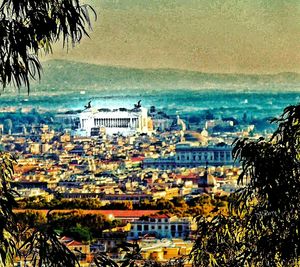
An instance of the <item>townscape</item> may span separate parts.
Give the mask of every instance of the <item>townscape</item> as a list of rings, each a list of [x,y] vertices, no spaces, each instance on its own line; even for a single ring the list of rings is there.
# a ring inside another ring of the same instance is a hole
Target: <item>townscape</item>
[[[107,109],[98,109],[89,103],[81,110],[49,114],[30,109],[15,111],[9,109],[3,110],[0,127],[1,131],[1,145],[3,150],[14,152],[17,159],[14,178],[11,184],[17,193],[18,207],[14,210],[22,216],[36,215],[36,223],[43,221],[50,208],[56,214],[61,241],[72,251],[81,251],[79,258],[82,266],[90,266],[95,251],[104,251],[113,259],[122,259],[124,252],[118,246],[125,242],[139,242],[143,258],[164,262],[189,255],[196,232],[196,217],[200,215],[210,215],[216,212],[227,213],[227,196],[238,188],[237,179],[240,173],[239,160],[232,157],[232,144],[236,138],[246,137],[254,140],[265,133],[256,131],[255,126],[247,123],[245,117],[241,121],[218,118],[213,118],[213,114],[207,113],[196,123],[191,123],[177,114],[169,115],[153,106],[148,109],[142,106],[140,101],[131,108]],[[12,113],[22,117],[23,122],[14,125]],[[20,258],[19,262],[21,267],[25,259]],[[65,220],[70,223],[61,223]]]
[[[300,1],[210,1],[143,1],[139,0],[91,1],[69,0],[26,0],[22,1],[2,0],[0,7],[0,194],[0,267],[115,267],[300,266],[300,156],[300,98],[299,94],[300,76],[299,31]]]

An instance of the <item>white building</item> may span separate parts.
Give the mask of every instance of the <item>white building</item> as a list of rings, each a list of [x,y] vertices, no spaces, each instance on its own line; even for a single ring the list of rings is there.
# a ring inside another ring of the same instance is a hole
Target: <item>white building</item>
[[[110,110],[111,109],[101,109],[89,108],[85,110],[79,114],[80,122],[79,129],[77,133],[88,136],[99,135],[100,132],[105,132],[107,135],[120,134],[127,136],[137,133],[148,133],[148,122],[147,109],[142,107],[139,108],[129,109],[122,108]]]
[[[134,239],[140,238],[146,235],[155,235],[156,238],[184,238],[182,239],[188,238],[191,230],[192,222],[187,218],[177,218],[176,216],[170,217],[164,214],[161,215],[157,214],[158,215],[153,215],[142,217],[138,220],[131,223],[131,230],[129,233],[128,238],[129,240]]]

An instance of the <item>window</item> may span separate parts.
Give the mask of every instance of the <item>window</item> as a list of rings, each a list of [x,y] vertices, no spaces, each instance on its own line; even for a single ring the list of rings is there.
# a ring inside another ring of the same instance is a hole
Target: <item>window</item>
[[[161,224],[160,226],[159,224],[158,229],[161,230],[162,228]]]
[[[165,230],[168,230],[169,228],[169,226],[167,224],[165,227]]]
[[[137,225],[137,230],[140,231],[142,230],[142,225]]]
[[[154,230],[155,228],[154,224],[153,226],[152,224],[151,229]]]
[[[148,225],[144,225],[144,231],[148,231],[149,230],[149,226]]]

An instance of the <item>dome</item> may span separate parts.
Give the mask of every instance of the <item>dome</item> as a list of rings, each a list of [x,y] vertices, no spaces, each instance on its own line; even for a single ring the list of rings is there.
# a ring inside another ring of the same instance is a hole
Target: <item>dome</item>
[[[212,175],[206,170],[203,175],[199,177],[198,187],[212,187],[216,186],[216,180],[214,176]]]
[[[206,144],[207,142],[207,137],[206,137],[199,133],[194,131],[186,131],[184,135],[185,141],[190,142],[198,142],[202,144]]]

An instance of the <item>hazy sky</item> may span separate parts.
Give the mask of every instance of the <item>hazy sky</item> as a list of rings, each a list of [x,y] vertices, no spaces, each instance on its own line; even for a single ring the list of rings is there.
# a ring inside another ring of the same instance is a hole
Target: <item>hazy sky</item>
[[[106,65],[118,65],[142,68],[174,68],[212,72],[228,72],[261,73],[295,71],[300,73],[300,0],[93,0],[88,1],[94,6],[98,15],[98,19],[94,24],[94,28],[90,35],[91,39],[86,38],[75,48],[66,53],[59,46],[55,46],[54,53],[50,58],[62,58]]]

